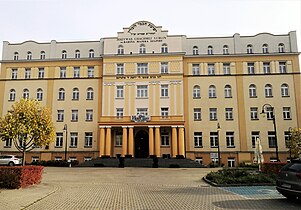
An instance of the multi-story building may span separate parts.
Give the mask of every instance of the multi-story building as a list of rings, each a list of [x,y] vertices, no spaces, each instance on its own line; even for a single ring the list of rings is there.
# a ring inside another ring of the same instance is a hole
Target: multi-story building
[[[254,157],[255,139],[261,139],[265,161],[272,161],[278,158],[284,162],[290,156],[284,140],[289,137],[288,127],[301,127],[301,84],[296,35],[295,31],[282,35],[263,33],[252,36],[241,36],[237,33],[230,37],[187,37],[183,35],[169,35],[167,31],[147,21],[139,21],[126,28],[115,37],[103,38],[97,41],[39,43],[32,41],[11,44],[5,41],[3,45],[3,53],[0,82],[0,115],[3,116],[14,102],[22,97],[27,98],[35,98],[51,109],[56,129],[56,140],[48,147],[34,149],[28,156],[27,163],[33,160],[64,159],[76,159],[81,162],[98,157],[130,156],[137,158],[154,156],[170,158],[181,157],[197,159],[205,164],[218,161],[230,166],[236,165],[240,162],[252,162]],[[0,142],[0,153],[16,152],[12,142]],[[260,116],[262,109],[266,114],[266,119]]]

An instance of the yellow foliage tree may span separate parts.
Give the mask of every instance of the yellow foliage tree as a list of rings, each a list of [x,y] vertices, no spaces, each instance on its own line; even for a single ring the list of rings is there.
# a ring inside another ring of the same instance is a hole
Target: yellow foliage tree
[[[21,99],[21,100],[13,104],[12,107],[4,117],[0,119],[0,139],[4,141],[11,139],[14,143],[15,147],[23,154],[23,160],[22,164],[25,165],[25,155],[27,151],[30,151],[36,147],[48,145],[54,140],[55,132],[53,121],[52,123],[51,113],[49,109],[41,105],[37,100],[27,99]]]
[[[286,143],[290,153],[291,158],[301,158],[301,128],[294,128],[290,130],[290,137],[287,141]]]

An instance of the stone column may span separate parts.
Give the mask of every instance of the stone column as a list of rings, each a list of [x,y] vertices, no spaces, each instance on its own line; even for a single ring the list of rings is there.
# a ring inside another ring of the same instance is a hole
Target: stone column
[[[111,155],[111,126],[106,126],[106,153],[105,155],[110,157]]]
[[[99,126],[100,130],[100,134],[99,145],[99,157],[104,156],[105,154],[105,126]]]
[[[126,157],[124,156],[128,154],[128,150],[127,137],[127,126],[122,126],[123,131],[122,140],[122,157]]]
[[[184,133],[184,126],[179,126],[179,155],[183,155],[184,158],[185,156],[185,148]]]
[[[161,156],[160,151],[161,141],[160,130],[160,126],[155,126],[155,154],[158,158],[159,157]]]
[[[148,126],[149,128],[149,155],[154,155],[154,138],[153,127],[155,126]]]
[[[172,157],[176,157],[176,156],[178,153],[178,149],[177,134],[177,126],[172,126]]]
[[[129,138],[128,153],[130,156],[131,154],[133,158],[134,156],[134,137],[133,130],[134,126],[128,126],[129,130]]]

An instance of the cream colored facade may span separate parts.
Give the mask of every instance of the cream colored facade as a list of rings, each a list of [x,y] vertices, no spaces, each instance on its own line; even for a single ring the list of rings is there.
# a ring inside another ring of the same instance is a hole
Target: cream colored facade
[[[275,120],[277,128],[277,140],[280,160],[285,162],[288,157],[288,150],[285,146],[285,135],[290,127],[300,127],[301,119],[301,84],[296,35],[296,31],[283,35],[275,35],[264,33],[253,36],[241,36],[235,33],[233,37],[197,37],[191,38],[181,35],[168,35],[168,31],[147,21],[138,21],[115,36],[91,42],[63,42],[37,43],[32,41],[16,44],[4,42],[0,86],[1,90],[0,113],[3,116],[14,102],[29,92],[29,98],[39,98],[38,91],[43,92],[42,103],[51,108],[58,138],[47,148],[34,149],[28,160],[64,159],[67,138],[67,158],[76,159],[81,162],[94,158],[106,156],[114,157],[119,156],[142,158],[155,156],[162,157],[183,157],[201,160],[205,165],[217,160],[217,149],[219,145],[222,163],[231,166],[243,162],[252,162],[254,154],[254,138],[259,137],[263,145],[265,161],[275,160],[275,141],[273,137],[273,122],[260,116],[263,105],[268,104],[274,107]],[[0,142],[0,153],[15,152],[14,146],[6,142]],[[58,118],[63,110],[63,119]],[[222,128],[217,132],[217,123]],[[41,77],[41,70],[44,70],[44,77]],[[67,124],[67,134],[63,129]],[[14,101],[12,91],[15,92]]]

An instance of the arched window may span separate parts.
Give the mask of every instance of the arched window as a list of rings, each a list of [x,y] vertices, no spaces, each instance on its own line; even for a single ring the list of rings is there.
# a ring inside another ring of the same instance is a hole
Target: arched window
[[[232,89],[230,85],[226,85],[224,88],[225,99],[226,98],[232,98]]]
[[[68,51],[64,50],[62,52],[62,59],[66,59],[67,57],[67,52]]]
[[[252,84],[249,86],[249,96],[250,98],[254,98],[257,97],[256,85]]]
[[[262,52],[264,53],[268,53],[268,44],[263,44],[262,47]]]
[[[73,88],[72,99],[73,100],[79,100],[79,89],[77,88]]]
[[[95,50],[91,49],[89,51],[89,58],[94,58],[94,51]]]
[[[11,89],[9,95],[9,101],[15,101],[16,95],[16,93],[15,89]]]
[[[141,44],[139,48],[139,53],[142,54],[146,53],[146,48],[144,44]]]
[[[161,49],[161,53],[168,53],[168,47],[166,43],[164,43],[163,45],[162,43]]]
[[[252,54],[253,52],[253,46],[250,44],[248,44],[247,47],[247,54]]]
[[[198,55],[199,53],[198,47],[196,46],[194,46],[193,49],[193,55]]]
[[[123,45],[119,45],[117,50],[117,54],[120,54],[118,55],[124,54],[124,50]]]
[[[40,59],[45,59],[45,51],[41,51],[40,54]]]
[[[76,50],[75,53],[75,58],[80,58],[80,50]]]
[[[280,43],[278,46],[278,52],[280,53],[284,53],[285,51],[285,47],[283,43]]]
[[[223,48],[223,54],[229,54],[229,49],[228,45],[224,45]]]
[[[18,52],[14,52],[14,60],[18,60],[19,58],[19,53]]]
[[[209,93],[208,91],[209,98],[216,98],[216,87],[214,85],[210,85],[209,88]]]
[[[200,94],[200,86],[196,85],[193,87],[193,98],[200,98],[201,97]]]
[[[58,96],[58,100],[64,100],[65,98],[65,89],[64,88],[60,88],[59,91]]]
[[[87,90],[87,98],[85,99],[89,100],[93,100],[94,97],[94,93],[93,88],[89,87]]]
[[[38,88],[37,91],[37,99],[38,101],[42,101],[43,99],[43,90],[40,88]]]
[[[28,89],[24,89],[23,92],[23,98],[25,99],[29,99],[29,90]]]
[[[208,50],[206,51],[208,51],[208,55],[213,55],[213,47],[212,46],[208,46]]]
[[[266,85],[265,86],[265,97],[273,97],[272,90],[272,85],[268,84]]]
[[[31,60],[32,58],[32,54],[29,50],[27,53],[27,60]]]
[[[281,87],[281,96],[284,97],[288,97],[289,95],[289,86],[286,84],[282,84]]]

